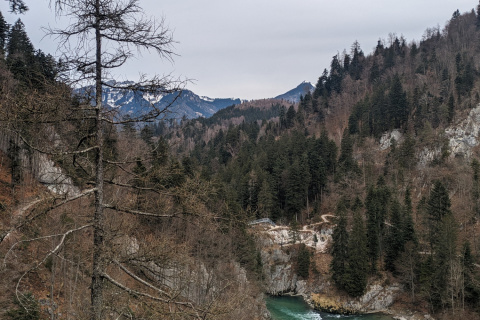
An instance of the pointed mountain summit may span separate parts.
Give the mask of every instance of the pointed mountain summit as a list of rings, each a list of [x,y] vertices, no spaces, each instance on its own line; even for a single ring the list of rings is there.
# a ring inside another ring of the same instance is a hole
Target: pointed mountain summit
[[[300,101],[300,96],[305,96],[305,94],[309,92],[313,92],[314,88],[314,86],[309,82],[304,81],[295,88],[283,94],[276,96],[275,99],[279,99],[288,101],[292,103],[296,103]]]

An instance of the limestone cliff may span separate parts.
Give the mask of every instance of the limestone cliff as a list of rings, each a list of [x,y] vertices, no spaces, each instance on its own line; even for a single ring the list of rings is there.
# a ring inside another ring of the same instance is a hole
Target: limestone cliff
[[[315,273],[311,272],[308,280],[302,279],[297,275],[296,264],[296,247],[291,238],[294,233],[289,227],[269,226],[255,226],[255,232],[263,264],[264,290],[267,294],[276,295],[301,295],[317,309],[333,313],[352,314],[366,313],[384,311],[391,306],[402,289],[397,283],[387,284],[386,279],[371,281],[364,295],[355,299],[337,292],[330,280],[328,272],[329,259],[328,246],[331,241],[332,225],[325,219],[322,223],[312,226],[303,227],[302,231],[308,231],[298,235],[298,243],[303,243],[314,251],[313,261],[324,266]],[[311,239],[317,239],[316,243]]]

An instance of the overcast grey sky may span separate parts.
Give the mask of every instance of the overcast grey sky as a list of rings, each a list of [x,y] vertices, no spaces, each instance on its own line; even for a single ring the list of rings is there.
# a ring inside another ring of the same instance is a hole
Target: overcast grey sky
[[[164,74],[170,73],[196,80],[187,87],[198,94],[216,98],[235,97],[245,99],[269,98],[284,93],[304,81],[316,83],[324,68],[328,68],[333,55],[351,47],[352,43],[357,39],[366,55],[371,53],[379,38],[388,39],[389,33],[403,35],[408,42],[420,40],[426,28],[439,26],[441,30],[457,8],[463,13],[477,7],[479,1],[469,0],[310,0],[141,0],[140,4],[148,14],[160,18],[164,17],[177,42],[175,50],[178,55],[173,63],[162,61],[145,53],[121,71],[118,79],[135,79],[140,72]],[[55,43],[53,39],[45,38],[41,26],[58,24],[48,5],[49,0],[27,0],[30,11],[20,16],[35,47],[55,55]],[[0,9],[9,23],[13,23],[18,17],[8,13],[8,3],[4,0],[0,4]]]

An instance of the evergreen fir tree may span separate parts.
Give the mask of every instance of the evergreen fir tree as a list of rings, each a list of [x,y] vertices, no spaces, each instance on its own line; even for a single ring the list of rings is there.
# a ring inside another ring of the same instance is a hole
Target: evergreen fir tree
[[[352,46],[352,59],[350,65],[349,70],[348,70],[351,77],[355,80],[359,80],[361,77],[363,70],[363,66],[362,61],[364,57],[364,55],[361,49],[360,48],[360,44],[356,40]]]
[[[451,204],[447,189],[445,187],[440,181],[436,181],[426,204],[426,209],[428,214],[430,235],[430,246],[433,248],[437,243],[439,239],[438,235],[440,230],[442,219],[446,216],[451,214],[450,209]]]
[[[374,58],[372,66],[370,69],[369,79],[368,77],[368,79],[371,84],[375,83],[380,77],[380,68],[378,64],[377,59]]]
[[[337,207],[337,223],[332,235],[332,260],[330,266],[330,271],[332,275],[332,279],[338,288],[343,289],[345,288],[346,283],[345,283],[347,271],[348,255],[348,238],[347,225],[346,208],[342,200]]]
[[[333,92],[340,93],[341,91],[342,86],[342,82],[344,75],[344,71],[340,63],[338,55],[334,55],[332,59],[330,71],[330,75],[328,79],[328,83],[329,85],[327,89],[329,93]]]
[[[368,190],[367,196],[365,200],[366,213],[367,217],[367,242],[368,254],[370,265],[371,272],[375,272],[377,260],[380,254],[379,251],[379,225],[378,221],[379,217],[379,206],[381,205],[378,201],[375,188],[371,185]]]
[[[307,176],[309,171],[308,165],[304,163],[301,159],[296,159],[290,167],[288,171],[287,183],[285,188],[286,196],[286,201],[285,205],[286,209],[289,219],[291,219],[303,208],[306,197],[309,180]],[[307,165],[306,169],[304,165]]]
[[[472,187],[472,192],[473,210],[476,217],[480,216],[480,163],[477,159],[473,159],[471,165],[473,173],[472,180],[473,180]]]
[[[454,99],[453,95],[450,95],[447,106],[447,112],[448,110],[447,118],[447,122],[450,123],[453,121],[455,113],[455,109]]]
[[[34,48],[26,32],[24,23],[19,18],[11,28],[8,34],[7,52],[8,56],[13,57],[11,56],[18,55],[29,56],[33,56],[34,52]]]
[[[30,80],[31,69],[34,64],[34,48],[25,30],[25,26],[19,18],[11,28],[8,34],[8,42],[6,47],[7,57],[6,61],[10,71],[13,73],[16,78],[25,82],[26,81]]]
[[[367,239],[363,220],[361,215],[359,212],[355,212],[353,221],[352,230],[349,236],[348,247],[348,251],[347,268],[345,277],[346,281],[345,286],[345,290],[352,296],[356,297],[360,296],[364,293],[367,283],[368,276]]]
[[[313,99],[317,99],[320,97],[324,97],[328,96],[328,91],[326,86],[328,79],[328,73],[327,69],[324,69],[322,76],[320,76],[317,82],[313,95]]]
[[[368,255],[370,259],[371,269],[372,273],[376,272],[376,264],[378,260],[382,255],[384,250],[385,222],[387,216],[391,195],[389,188],[386,185],[384,178],[380,176],[377,182],[377,187],[369,187],[365,203],[367,218],[367,231]]]
[[[397,200],[393,200],[391,207],[391,213],[390,224],[388,232],[385,243],[385,257],[384,261],[386,270],[393,272],[396,271],[395,267],[395,263],[397,259],[400,255],[404,248],[405,239],[404,238],[402,215],[401,211],[402,211],[400,204]]]
[[[8,34],[10,27],[6,21],[5,20],[1,12],[0,13],[0,53],[3,55],[5,52],[5,46],[6,48]]]
[[[417,244],[418,240],[415,231],[413,219],[412,214],[413,216],[413,209],[410,192],[410,188],[407,188],[405,193],[404,204],[404,213],[402,231],[403,229],[403,238],[405,243],[410,242]]]
[[[338,161],[338,165],[339,169],[342,173],[346,173],[351,172],[355,174],[359,173],[360,169],[359,169],[358,165],[353,157],[353,148],[354,142],[352,138],[349,133],[348,128],[344,130],[342,138],[341,145],[340,155]]]
[[[258,196],[258,202],[259,218],[271,217],[271,214],[273,210],[274,204],[274,199],[273,192],[267,179],[263,179]]]
[[[463,298],[465,302],[475,308],[480,306],[480,286],[477,278],[475,272],[475,264],[474,257],[471,251],[470,242],[466,241],[463,246],[461,254],[461,260],[463,276]]]
[[[309,275],[310,265],[310,259],[311,255],[310,252],[303,242],[299,247],[297,259],[297,273],[300,277],[304,279],[308,279]]]
[[[476,15],[476,24],[477,30],[480,29],[480,2],[477,6]]]
[[[295,122],[296,114],[296,112],[293,105],[291,105],[288,109],[286,113],[286,128],[290,128],[294,126]]]
[[[397,73],[393,79],[388,97],[389,99],[389,112],[388,110],[389,117],[392,121],[391,125],[393,125],[389,129],[402,127],[407,122],[408,118],[408,104],[406,94],[403,88],[400,78]]]
[[[284,107],[283,104],[280,108],[279,117],[280,128],[283,129],[287,128],[286,111],[285,105]]]

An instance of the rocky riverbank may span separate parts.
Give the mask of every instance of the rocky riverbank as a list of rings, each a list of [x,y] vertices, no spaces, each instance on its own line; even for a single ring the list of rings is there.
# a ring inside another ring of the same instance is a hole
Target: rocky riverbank
[[[406,320],[434,319],[427,314],[414,313],[407,310],[390,309],[403,290],[401,285],[393,281],[385,275],[370,280],[364,295],[357,298],[353,298],[337,290],[330,280],[329,267],[331,257],[328,253],[328,246],[331,239],[331,227],[328,222],[317,226],[312,231],[321,242],[312,244],[311,237],[306,234],[300,238],[299,243],[294,243],[288,238],[292,232],[286,227],[255,226],[255,232],[262,259],[265,293],[271,295],[300,295],[314,308],[320,311],[347,315],[352,314],[382,313],[391,314],[395,319]],[[306,240],[306,245],[310,248],[312,255],[312,263],[310,275],[307,280],[302,278],[298,275],[298,254],[302,239]]]

